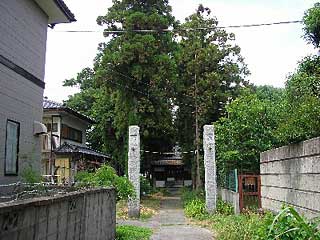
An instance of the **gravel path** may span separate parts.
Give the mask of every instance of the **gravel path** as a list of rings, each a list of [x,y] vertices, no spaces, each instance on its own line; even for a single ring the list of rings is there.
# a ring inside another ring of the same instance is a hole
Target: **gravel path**
[[[160,210],[158,214],[147,221],[131,220],[118,220],[116,224],[125,225],[132,225],[148,227],[152,228],[154,230],[154,234],[152,235],[151,240],[212,240],[214,239],[212,234],[209,230],[196,226],[188,224],[187,220],[182,209],[180,197],[175,195],[166,197],[162,201]]]

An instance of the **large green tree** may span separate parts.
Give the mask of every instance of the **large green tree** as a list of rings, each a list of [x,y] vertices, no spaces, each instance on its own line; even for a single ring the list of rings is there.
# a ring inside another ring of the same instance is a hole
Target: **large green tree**
[[[296,72],[290,75],[286,83],[284,108],[283,115],[279,123],[278,132],[277,134],[280,141],[284,144],[305,140],[313,137],[320,136],[320,124],[319,126],[320,118],[320,56],[311,56],[303,59],[300,63]]]
[[[227,107],[227,113],[226,117],[220,118],[215,124],[217,151],[217,158],[219,174],[221,177],[230,170],[237,169],[241,172],[248,173],[259,173],[260,152],[267,150],[278,144],[278,140],[275,134],[282,111],[284,90],[267,86],[257,87],[243,91],[240,97],[231,102]]]
[[[307,41],[309,43],[313,44],[315,48],[319,48],[320,46],[320,2],[314,4],[314,6],[306,11],[304,17],[303,16],[304,29],[303,27],[304,33],[304,37]]]
[[[178,107],[176,114],[176,124],[178,131],[178,139],[181,145],[184,150],[197,149],[196,159],[193,162],[192,155],[186,155],[186,161],[192,164],[193,168],[195,182],[197,187],[201,186],[200,171],[200,160],[199,147],[201,139],[200,132],[204,124],[209,124],[215,121],[224,114],[225,104],[235,98],[238,94],[240,89],[248,84],[243,78],[249,73],[240,54],[240,48],[234,43],[235,37],[233,33],[228,33],[224,30],[219,28],[217,19],[211,15],[211,10],[200,5],[194,14],[186,18],[185,24],[180,25],[178,42],[179,46],[176,56],[178,66],[179,78],[176,85],[176,94],[175,103]]]
[[[79,95],[75,95],[69,101],[70,106],[77,105],[88,100],[88,107],[90,115],[95,117],[98,123],[90,133],[92,144],[97,144],[105,150],[110,152],[117,162],[121,163],[121,169],[125,168],[127,149],[128,129],[129,125],[139,125],[142,139],[142,145],[145,150],[160,151],[167,151],[172,147],[174,130],[172,123],[172,85],[176,77],[176,67],[173,52],[176,47],[172,33],[160,31],[172,27],[176,24],[167,0],[114,0],[106,15],[97,17],[97,23],[105,28],[104,34],[107,38],[107,42],[99,45],[99,50],[92,70],[85,69],[77,78],[66,81],[65,85],[74,85],[81,81],[84,88]],[[88,72],[92,73],[89,81],[92,87],[85,84],[87,81],[86,76]],[[145,29],[155,31],[140,31]]]

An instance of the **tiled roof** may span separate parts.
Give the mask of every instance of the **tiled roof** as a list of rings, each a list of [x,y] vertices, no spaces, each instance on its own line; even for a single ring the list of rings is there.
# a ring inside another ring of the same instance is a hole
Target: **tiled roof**
[[[66,107],[62,105],[64,104],[62,104],[58,103],[54,101],[46,99],[44,99],[43,102],[43,107],[44,109],[53,108],[58,109],[56,108],[60,108],[62,109]]]
[[[67,112],[74,115],[75,116],[88,122],[92,124],[93,123],[95,123],[95,121],[91,118],[70,108],[60,103],[44,98],[43,101],[43,105],[44,111],[57,110],[59,110]]]
[[[66,142],[64,143],[54,151],[56,154],[75,153],[81,153],[87,155],[95,156],[99,157],[106,158],[110,159],[111,157],[110,156],[94,150],[88,147],[84,146],[79,146],[69,143]]]

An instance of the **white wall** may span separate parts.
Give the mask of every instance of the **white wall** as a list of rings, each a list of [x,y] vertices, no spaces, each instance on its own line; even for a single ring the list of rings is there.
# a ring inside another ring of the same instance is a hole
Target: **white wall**
[[[42,109],[43,89],[0,63],[0,184],[17,181],[18,177],[11,176],[5,177],[4,172],[5,145],[6,125],[7,119],[13,120],[20,123],[19,166],[19,173],[21,173],[23,168],[30,163],[36,169],[40,169],[40,157],[41,153],[40,142],[40,138],[33,135],[33,121],[42,121]],[[37,5],[31,0],[0,0],[0,54],[21,67],[42,81],[44,78],[44,73],[47,27],[47,17]]]

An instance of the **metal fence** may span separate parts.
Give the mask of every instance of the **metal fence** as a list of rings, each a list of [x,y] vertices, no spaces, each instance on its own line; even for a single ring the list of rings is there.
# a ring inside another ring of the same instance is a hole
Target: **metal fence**
[[[239,170],[235,169],[228,172],[227,173],[220,176],[218,176],[218,183],[219,187],[224,188],[230,190],[234,192],[238,192],[238,171]]]

